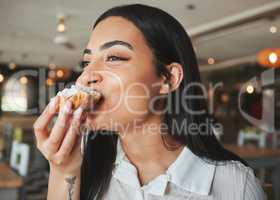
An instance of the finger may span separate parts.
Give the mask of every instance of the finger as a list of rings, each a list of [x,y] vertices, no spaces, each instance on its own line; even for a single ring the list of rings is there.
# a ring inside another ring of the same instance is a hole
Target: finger
[[[85,100],[84,98],[80,106],[83,110],[87,110],[86,111],[90,109],[90,96],[92,95],[86,95],[86,96]]]
[[[74,113],[71,125],[64,138],[59,150],[55,156],[55,161],[56,159],[57,164],[61,164],[66,157],[71,153],[77,141],[77,139],[79,136],[81,122],[81,118],[83,111],[83,109],[82,108],[78,108]]]
[[[58,102],[59,98],[57,97],[53,97],[50,102],[44,110],[42,114],[40,115],[36,121],[33,126],[36,138],[38,141],[38,142],[47,138],[48,136],[48,126],[55,114],[58,106]]]
[[[51,132],[47,142],[48,148],[50,151],[52,153],[57,151],[65,134],[69,127],[73,110],[72,107],[72,103],[71,99],[69,100],[68,100],[62,109],[60,109],[59,113],[58,118]]]
[[[80,107],[83,111],[81,118],[81,121],[82,123],[86,121],[87,113],[90,111],[91,107],[90,102],[91,104],[90,100],[90,96],[92,95],[87,95],[86,97],[82,102],[80,106]]]

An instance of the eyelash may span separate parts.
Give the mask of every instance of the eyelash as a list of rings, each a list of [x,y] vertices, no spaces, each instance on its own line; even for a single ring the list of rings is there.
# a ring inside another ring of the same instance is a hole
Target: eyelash
[[[115,61],[126,61],[130,59],[126,58],[113,55],[108,55],[107,59],[105,60],[108,61],[112,62]],[[83,68],[87,67],[87,65],[91,62],[87,61],[81,61],[80,66]],[[110,61],[111,58],[117,59],[119,60],[112,60]]]
[[[81,61],[80,66],[82,68],[84,68],[91,62],[87,61]]]

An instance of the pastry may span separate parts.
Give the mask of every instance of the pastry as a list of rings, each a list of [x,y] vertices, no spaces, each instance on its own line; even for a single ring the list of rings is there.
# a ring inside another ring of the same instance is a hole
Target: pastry
[[[73,109],[76,109],[84,103],[90,99],[91,102],[92,100],[95,104],[96,103],[101,99],[101,93],[97,91],[90,88],[87,88],[75,85],[73,85],[69,88],[66,88],[58,93],[57,96],[59,96],[59,108],[62,108],[66,101],[71,98],[73,106]]]

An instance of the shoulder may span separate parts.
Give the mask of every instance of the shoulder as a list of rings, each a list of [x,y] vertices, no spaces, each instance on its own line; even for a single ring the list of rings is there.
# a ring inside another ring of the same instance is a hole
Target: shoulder
[[[238,161],[224,161],[220,162],[217,162],[216,167],[215,178],[217,178],[217,180],[222,180],[227,179],[230,177],[234,178],[235,181],[241,182],[245,183],[247,175],[249,171],[253,171],[251,167],[246,166],[240,162]]]
[[[223,193],[227,195],[231,194],[238,195],[235,199],[258,200],[265,200],[266,198],[260,182],[255,176],[252,168],[245,165],[238,161],[228,161],[217,164],[214,178],[213,183],[213,189],[212,187],[214,193]]]

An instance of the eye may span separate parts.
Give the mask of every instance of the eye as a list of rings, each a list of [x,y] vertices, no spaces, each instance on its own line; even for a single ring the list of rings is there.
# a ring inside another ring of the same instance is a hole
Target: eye
[[[116,61],[126,61],[129,59],[127,58],[122,57],[111,55],[110,54],[107,58],[107,61],[111,62]]]
[[[88,61],[81,61],[80,63],[80,67],[83,68],[87,67],[90,62]]]

